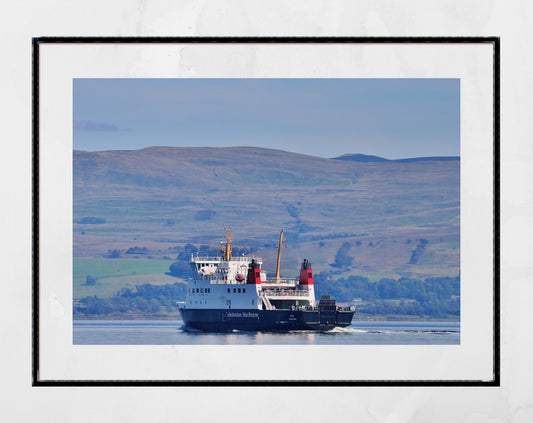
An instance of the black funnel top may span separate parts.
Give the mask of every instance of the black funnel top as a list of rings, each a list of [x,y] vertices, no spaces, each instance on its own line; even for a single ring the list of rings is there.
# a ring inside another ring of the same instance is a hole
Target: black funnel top
[[[304,259],[304,260],[301,267],[302,270],[310,270],[311,268],[311,263],[306,259]]]

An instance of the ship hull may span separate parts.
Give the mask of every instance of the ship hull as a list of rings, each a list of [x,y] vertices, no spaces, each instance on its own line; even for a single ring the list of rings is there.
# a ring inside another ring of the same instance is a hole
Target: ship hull
[[[234,330],[249,331],[295,331],[299,330],[326,331],[338,327],[350,326],[354,313],[352,309],[323,312],[316,310],[286,310],[282,309],[274,310],[242,309],[180,309],[181,316],[186,326],[193,329],[212,332],[225,332]]]

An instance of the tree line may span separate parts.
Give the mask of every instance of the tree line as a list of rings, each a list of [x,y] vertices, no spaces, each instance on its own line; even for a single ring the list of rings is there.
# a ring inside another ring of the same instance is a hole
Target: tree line
[[[314,275],[317,298],[324,294],[330,295],[338,301],[352,302],[355,298],[360,300],[364,303],[357,307],[357,312],[369,314],[387,314],[443,317],[447,315],[460,316],[460,277],[435,277],[423,279],[409,278],[401,278],[396,280],[388,278],[384,278],[376,282],[371,282],[364,276],[352,276],[334,280],[328,272]]]
[[[90,296],[75,300],[73,306],[74,317],[103,315],[132,314],[146,314],[173,313],[177,312],[176,301],[185,301],[187,289],[185,284],[181,283],[175,283],[173,284],[156,285],[150,284],[137,285],[135,289],[127,288],[122,288],[110,298],[101,298],[94,296]]]
[[[316,295],[317,299],[322,295],[330,295],[339,302],[351,302],[355,299],[359,299],[363,302],[357,306],[357,312],[372,315],[403,315],[439,317],[460,316],[460,283],[459,278],[442,277],[421,279],[401,278],[397,280],[384,278],[377,282],[370,282],[366,277],[354,276],[333,280],[328,272],[314,275]],[[122,288],[110,298],[102,298],[90,296],[74,300],[74,317],[105,315],[133,315],[137,314],[152,315],[177,312],[175,303],[186,299],[187,286],[181,282],[172,284],[158,285],[148,284],[138,285],[134,288]]]

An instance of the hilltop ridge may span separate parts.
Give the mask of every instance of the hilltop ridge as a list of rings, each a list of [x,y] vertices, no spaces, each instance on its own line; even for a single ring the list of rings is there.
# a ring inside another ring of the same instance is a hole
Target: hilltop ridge
[[[461,160],[459,156],[438,156],[418,157],[398,159],[388,159],[381,157],[372,155],[358,154],[345,154],[340,156],[332,158],[335,160],[347,161],[362,162],[385,162],[408,163],[424,161],[457,161]]]

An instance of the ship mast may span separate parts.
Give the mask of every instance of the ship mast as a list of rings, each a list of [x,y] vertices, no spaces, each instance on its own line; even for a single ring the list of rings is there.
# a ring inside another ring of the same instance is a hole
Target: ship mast
[[[279,243],[278,248],[278,254],[277,261],[276,274],[275,279],[276,283],[279,283],[280,275],[279,276],[280,268],[280,259],[282,246],[283,238],[283,228],[280,233]]]
[[[226,237],[226,246],[224,250],[223,249],[224,255],[224,260],[229,261],[231,261],[231,250],[232,252],[231,245],[231,229],[232,228],[228,227],[226,229],[227,232]]]

